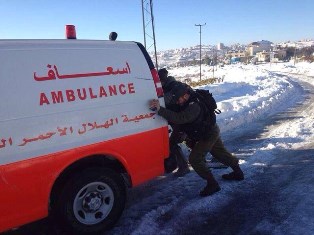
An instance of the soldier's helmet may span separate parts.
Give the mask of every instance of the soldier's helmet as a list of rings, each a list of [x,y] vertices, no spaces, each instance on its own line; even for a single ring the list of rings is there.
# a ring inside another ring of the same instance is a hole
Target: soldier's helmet
[[[172,88],[171,92],[172,94],[172,102],[177,102],[181,96],[185,95],[186,94],[190,94],[190,87],[186,84],[179,82]]]

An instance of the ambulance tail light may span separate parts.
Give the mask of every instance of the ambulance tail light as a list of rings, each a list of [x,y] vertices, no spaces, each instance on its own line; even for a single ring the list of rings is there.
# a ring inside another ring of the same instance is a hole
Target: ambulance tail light
[[[163,97],[164,93],[163,92],[162,86],[159,78],[157,70],[154,68],[155,69],[151,69],[151,73],[153,78],[156,90],[156,91],[158,98]]]
[[[66,38],[69,39],[76,39],[76,30],[74,25],[67,25],[65,26],[66,32]]]

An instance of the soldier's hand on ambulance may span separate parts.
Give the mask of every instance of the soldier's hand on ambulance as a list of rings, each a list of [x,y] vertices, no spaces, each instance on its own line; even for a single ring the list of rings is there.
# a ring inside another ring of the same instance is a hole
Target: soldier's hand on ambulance
[[[150,101],[149,104],[150,109],[154,111],[159,111],[160,107],[160,104],[158,99],[154,99]]]

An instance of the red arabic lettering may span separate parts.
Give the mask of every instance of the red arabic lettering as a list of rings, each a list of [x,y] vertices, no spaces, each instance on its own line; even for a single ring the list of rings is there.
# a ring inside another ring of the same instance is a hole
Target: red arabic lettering
[[[64,128],[57,127],[57,129],[59,133],[60,137],[61,136],[67,135],[67,131],[68,127],[64,127]],[[71,126],[69,129],[71,133],[73,133],[73,129]]]
[[[47,75],[48,76],[38,77],[36,74],[36,72],[34,72],[34,79],[37,81],[45,81],[59,79],[79,78],[86,77],[105,76],[111,75],[126,74],[130,74],[131,72],[130,66],[129,65],[127,61],[126,63],[126,67],[120,70],[119,68],[115,70],[110,66],[108,66],[104,72],[96,72],[86,73],[70,74],[60,75],[58,69],[56,65],[53,66],[53,70],[52,67],[49,63],[47,66],[49,69]]]
[[[11,147],[13,143],[11,136],[9,139],[1,139],[0,143],[1,141],[0,148],[5,148],[6,146],[6,142],[8,142]]]
[[[84,134],[88,131],[92,131],[96,129],[104,128],[106,129],[114,125],[114,123],[118,124],[118,118],[110,118],[102,124],[98,124],[97,122],[91,122],[82,124],[83,129],[80,128],[78,131],[79,135]],[[88,126],[89,128],[89,129],[87,128]]]
[[[86,125],[87,124],[82,124],[83,128],[83,130],[79,129],[78,132],[80,135],[86,133],[87,130]]]
[[[121,117],[123,117],[123,122],[139,122],[140,120],[152,118],[156,113],[149,113],[145,114],[141,114],[136,116],[132,118],[130,118],[126,115],[122,115]]]
[[[2,144],[1,143],[0,148],[4,148],[5,146],[6,140],[4,139],[1,140]]]
[[[66,132],[67,128],[65,127],[66,128],[61,128],[57,127],[57,129],[60,134],[60,136],[63,136],[67,134]]]
[[[89,131],[94,130],[96,127],[97,129],[97,124],[95,121],[93,124],[91,123],[86,124],[92,128],[90,129],[89,130]]]
[[[126,63],[129,75],[131,72],[131,70],[129,65],[127,61]]]
[[[32,138],[23,138],[23,143],[18,145],[19,146],[24,146],[28,143],[40,140],[43,140],[51,138],[52,136],[56,134],[56,132],[48,132],[45,134],[40,134],[39,136]]]

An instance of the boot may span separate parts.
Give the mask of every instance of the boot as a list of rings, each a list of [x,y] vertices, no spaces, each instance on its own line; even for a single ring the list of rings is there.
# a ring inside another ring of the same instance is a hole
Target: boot
[[[238,164],[230,168],[234,169],[233,170],[233,172],[230,172],[232,173],[222,175],[222,178],[226,180],[231,180],[240,181],[244,180],[244,175]]]
[[[200,193],[200,196],[203,197],[209,196],[221,190],[221,189],[218,183],[215,179],[211,173],[210,174],[207,179],[207,184]]]

